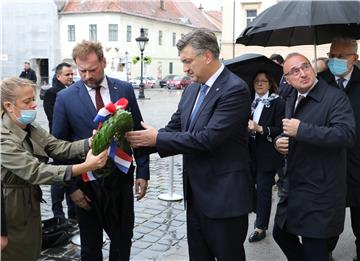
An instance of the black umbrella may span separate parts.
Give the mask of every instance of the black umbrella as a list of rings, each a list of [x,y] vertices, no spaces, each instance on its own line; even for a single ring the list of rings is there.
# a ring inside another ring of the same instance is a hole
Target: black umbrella
[[[239,56],[232,59],[226,60],[223,62],[226,67],[235,74],[242,78],[249,86],[253,85],[252,80],[257,72],[261,70],[262,71],[267,71],[274,79],[276,83],[279,83],[283,73],[282,67],[265,56],[263,55],[251,53],[247,53]]]
[[[273,46],[285,46],[308,45],[312,44],[316,45],[328,43],[336,36],[345,36],[360,40],[360,1],[282,1],[265,10],[257,17],[253,21],[241,34],[235,42],[246,45]]]

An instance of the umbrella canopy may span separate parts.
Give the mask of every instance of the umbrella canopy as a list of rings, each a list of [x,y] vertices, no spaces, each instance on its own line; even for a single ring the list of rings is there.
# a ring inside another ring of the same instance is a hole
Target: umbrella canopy
[[[257,17],[252,22],[241,34],[237,39],[236,43],[247,45],[270,46],[285,46],[308,45],[312,44],[316,45],[330,43],[335,36],[345,36],[360,40],[360,1],[282,1],[265,10]]]
[[[241,78],[247,83],[249,87],[253,84],[252,81],[258,71],[267,71],[274,79],[276,83],[279,83],[281,78],[283,74],[282,66],[279,65],[263,55],[251,53],[247,53],[239,56],[232,59],[226,60],[223,62],[226,67],[235,74]]]

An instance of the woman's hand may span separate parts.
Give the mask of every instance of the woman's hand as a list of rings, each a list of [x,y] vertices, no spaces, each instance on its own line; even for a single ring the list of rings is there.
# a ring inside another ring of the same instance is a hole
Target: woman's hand
[[[105,166],[108,156],[107,151],[107,149],[102,152],[96,156],[92,154],[92,149],[90,149],[87,154],[85,162],[88,166],[89,170],[95,170],[103,167],[104,166]]]

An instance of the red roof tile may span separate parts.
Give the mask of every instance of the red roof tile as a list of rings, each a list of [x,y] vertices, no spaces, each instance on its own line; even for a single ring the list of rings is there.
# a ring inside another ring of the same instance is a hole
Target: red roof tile
[[[215,31],[220,31],[217,27],[207,19],[205,15],[195,6],[191,0],[164,0],[164,10],[160,8],[160,0],[135,0],[131,1],[127,0],[105,0],[101,1],[97,0],[68,0],[64,8],[61,13],[63,14],[80,13],[84,13],[111,12],[115,12],[144,17],[152,19],[180,24],[198,28],[203,27]]]

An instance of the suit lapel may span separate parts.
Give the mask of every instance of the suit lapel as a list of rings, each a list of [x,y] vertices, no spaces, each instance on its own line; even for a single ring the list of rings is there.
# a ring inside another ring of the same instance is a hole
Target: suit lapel
[[[122,98],[119,96],[125,97],[125,96],[122,91],[122,87],[121,89],[119,85],[118,87],[114,81],[113,81],[108,77],[107,76],[107,80],[110,96],[110,100],[115,103],[118,99]]]
[[[76,87],[78,88],[79,100],[82,104],[84,109],[85,110],[90,114],[91,118],[94,118],[97,113],[96,109],[91,99],[86,87],[82,81],[80,81],[78,85]]]
[[[213,98],[217,96],[220,92],[222,88],[221,88],[226,80],[226,79],[225,75],[228,73],[226,68],[224,68],[224,70],[222,72],[211,87],[199,109],[197,114],[191,123],[188,129],[191,131],[193,128],[198,118],[201,114],[203,110]],[[200,85],[199,84],[198,91],[200,87]],[[195,98],[195,100],[197,96],[196,94]]]

